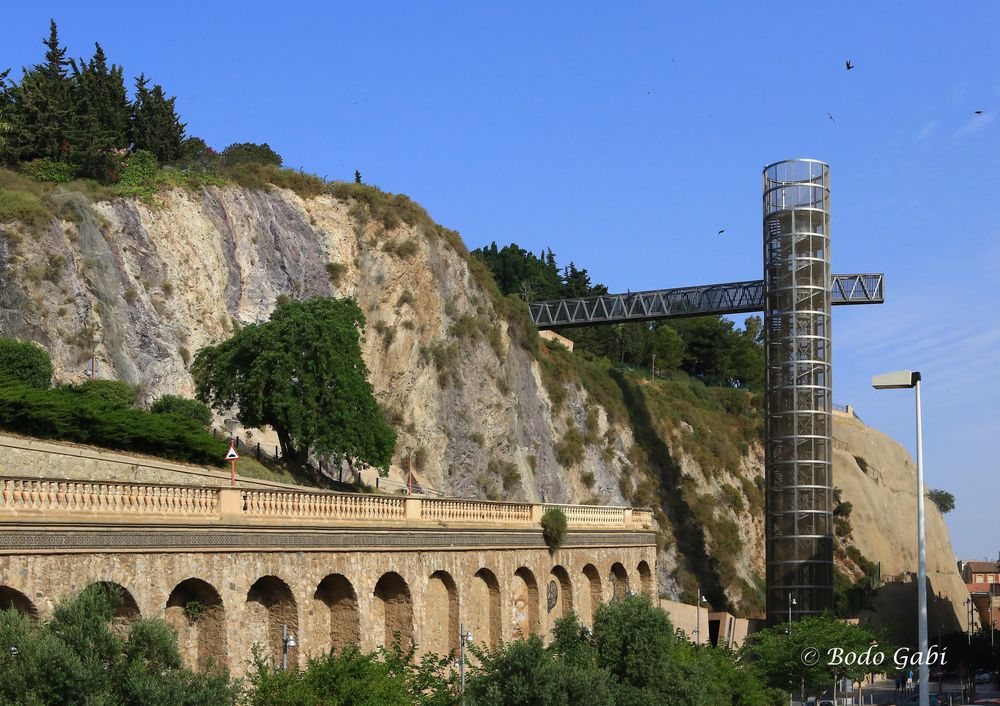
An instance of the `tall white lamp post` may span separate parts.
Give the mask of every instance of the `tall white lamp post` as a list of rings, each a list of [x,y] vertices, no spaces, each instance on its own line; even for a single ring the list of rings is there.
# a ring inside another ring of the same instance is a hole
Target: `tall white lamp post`
[[[922,448],[922,426],[920,388],[921,374],[917,371],[904,370],[873,376],[872,386],[877,389],[904,389],[911,388],[915,389],[916,415],[917,506],[918,542],[918,620],[919,648],[922,659],[919,668],[919,706],[929,706],[929,677],[927,661],[928,645],[926,582],[925,526]]]
[[[696,615],[696,627],[695,631],[696,637],[696,644],[702,644],[700,624],[700,617],[701,605],[707,601],[707,598],[702,595],[699,587],[697,592]]]

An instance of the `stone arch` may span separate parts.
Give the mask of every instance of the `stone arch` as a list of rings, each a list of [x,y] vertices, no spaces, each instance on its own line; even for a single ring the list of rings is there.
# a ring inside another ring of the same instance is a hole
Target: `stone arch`
[[[205,670],[212,664],[223,666],[227,663],[226,631],[225,612],[222,600],[217,590],[210,584],[198,578],[189,578],[176,585],[168,597],[165,608],[165,619],[178,631],[178,645],[183,659],[191,668]]]
[[[30,599],[23,593],[9,586],[0,585],[0,610],[5,610],[12,609],[24,614],[35,620],[38,616],[36,608]]]
[[[499,646],[501,639],[501,594],[498,580],[491,570],[487,568],[480,568],[474,575],[468,597],[467,619],[468,623],[466,629],[472,633],[473,640],[491,647]]]
[[[422,632],[423,647],[429,652],[444,656],[457,651],[459,647],[459,594],[454,580],[448,572],[440,570],[431,574],[424,597],[424,628]]]
[[[551,570],[546,587],[545,603],[550,631],[558,618],[572,610],[573,606],[572,584],[568,573],[565,568],[560,565],[554,565]]]
[[[413,645],[413,605],[411,593],[404,579],[396,572],[386,572],[377,582],[373,594],[376,600],[374,603],[372,621],[374,625],[380,625],[382,629],[381,640],[377,641],[376,645],[392,644],[398,631],[403,650]]]
[[[588,563],[583,567],[582,572],[584,580],[584,586],[580,593],[581,603],[580,613],[581,619],[593,626],[594,614],[603,601],[603,589],[599,570],[592,564]]]
[[[625,597],[629,591],[629,580],[627,572],[623,565],[619,561],[612,564],[609,574],[609,580],[612,594],[610,600],[615,601]]]
[[[324,653],[327,649],[340,650],[350,644],[360,645],[360,620],[357,595],[350,581],[342,574],[330,574],[321,581],[313,596],[318,614],[321,616],[321,629],[315,635],[323,635],[324,641],[328,640],[328,644],[318,645]]]
[[[137,603],[130,591],[120,584],[108,581],[98,581],[90,584],[83,589],[84,591],[93,590],[101,590],[116,593],[119,599],[114,608],[111,623],[114,629],[121,632],[126,632],[131,625],[141,614]]]
[[[246,600],[247,614],[246,630],[250,638],[248,644],[259,644],[265,649],[265,655],[269,652],[275,665],[280,665],[283,651],[283,629],[286,625],[289,633],[300,639],[297,607],[292,591],[282,579],[270,575],[259,578],[249,589]],[[287,660],[290,668],[297,666],[299,649],[297,645],[287,650]]]
[[[651,569],[648,563],[644,559],[637,564],[637,569],[640,579],[640,587],[642,593],[651,599],[655,600],[655,596],[653,586]]]
[[[539,632],[539,592],[537,582],[531,570],[526,567],[521,567],[515,571],[511,586],[512,606],[512,626],[515,639],[520,636],[525,637]]]

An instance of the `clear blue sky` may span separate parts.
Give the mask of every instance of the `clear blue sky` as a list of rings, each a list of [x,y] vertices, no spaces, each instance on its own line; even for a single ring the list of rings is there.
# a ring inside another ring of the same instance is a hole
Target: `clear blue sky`
[[[993,1],[878,3],[607,3],[585,2],[210,3],[179,0],[172,3],[8,3],[0,29],[0,68],[39,62],[50,15],[56,19],[71,56],[90,56],[96,39],[130,77],[142,71],[173,95],[189,130],[218,148],[237,141],[269,142],[292,167],[348,181],[359,168],[367,182],[415,197],[440,223],[459,230],[470,247],[514,241],[534,251],[551,246],[563,264],[571,259],[615,291],[755,278],[761,276],[761,166],[787,157],[810,156],[831,163],[835,272],[885,271],[887,304],[834,310],[834,399],[855,404],[863,419],[914,449],[912,393],[871,391],[870,375],[911,366],[924,372],[926,482],[955,493],[958,507],[948,518],[956,553],[965,558],[995,558],[1000,547],[1000,329],[995,302],[1000,283],[1000,41],[1000,5]]]

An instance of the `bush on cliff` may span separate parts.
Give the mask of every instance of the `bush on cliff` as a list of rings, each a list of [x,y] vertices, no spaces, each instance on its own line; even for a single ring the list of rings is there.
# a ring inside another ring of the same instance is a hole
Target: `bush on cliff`
[[[171,414],[186,419],[194,421],[205,429],[211,424],[213,416],[209,407],[202,402],[173,395],[164,395],[153,404],[150,411],[159,414]]]
[[[32,342],[0,337],[0,377],[9,377],[20,381],[27,386],[37,389],[45,389],[49,387],[53,372],[50,356],[44,348]]]
[[[0,378],[0,428],[31,436],[70,441],[198,463],[221,465],[227,446],[209,434],[196,422],[168,414],[155,414],[134,408],[109,406],[107,400],[66,388],[39,390],[9,378]]]
[[[543,514],[541,521],[544,541],[549,548],[554,551],[560,547],[565,539],[567,532],[567,519],[564,512],[558,508],[551,508]]]

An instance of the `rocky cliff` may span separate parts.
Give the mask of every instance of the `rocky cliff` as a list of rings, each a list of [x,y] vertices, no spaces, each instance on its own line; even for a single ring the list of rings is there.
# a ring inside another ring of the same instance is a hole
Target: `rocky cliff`
[[[303,198],[289,190],[211,186],[195,191],[173,188],[150,200],[128,199],[94,202],[77,193],[52,194],[62,216],[39,229],[16,223],[0,224],[0,333],[39,342],[50,350],[59,381],[82,381],[89,360],[96,358],[99,378],[120,378],[138,386],[146,403],[165,393],[194,395],[188,365],[200,347],[223,340],[242,324],[265,320],[282,297],[353,296],[368,317],[363,351],[380,404],[399,435],[393,473],[412,462],[423,485],[449,494],[563,502],[636,503],[655,505],[661,529],[660,589],[675,596],[704,586],[713,603],[758,613],[763,570],[762,465],[757,402],[744,392],[707,389],[690,381],[650,382],[537,340],[517,302],[499,296],[480,264],[471,261],[457,234],[434,224],[414,203],[367,188]],[[836,482],[854,507],[852,522],[856,545],[888,575],[912,568],[910,524],[890,508],[912,507],[912,467],[894,442],[850,420],[837,420]],[[928,529],[933,565],[951,592],[960,593],[945,524],[932,508]]]

